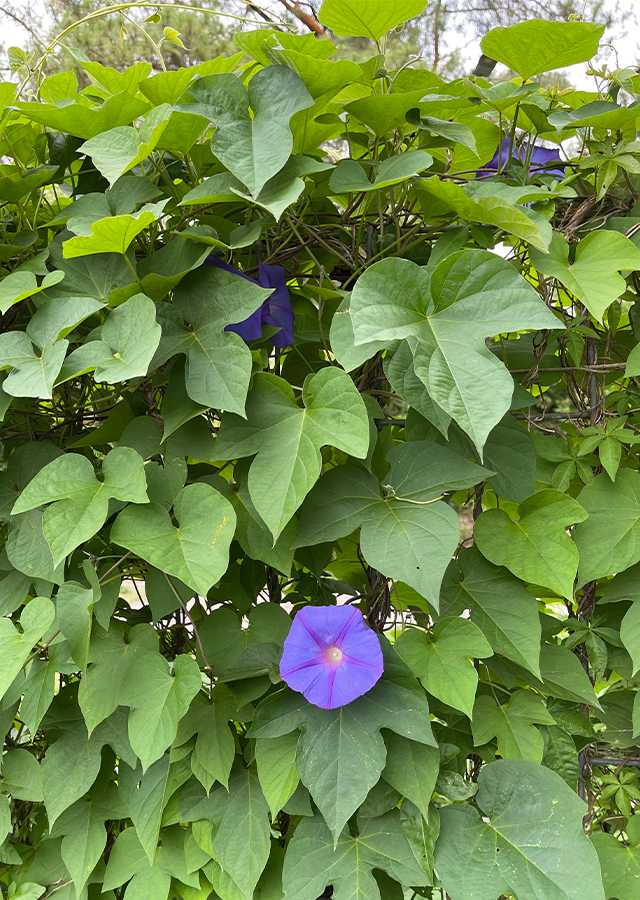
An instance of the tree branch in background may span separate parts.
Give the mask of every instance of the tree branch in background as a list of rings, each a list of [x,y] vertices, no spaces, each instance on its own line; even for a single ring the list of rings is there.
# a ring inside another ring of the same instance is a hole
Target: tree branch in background
[[[324,37],[327,33],[320,23],[311,15],[302,10],[298,1],[292,3],[287,0],[280,0],[283,6],[293,15],[297,18],[319,37]]]

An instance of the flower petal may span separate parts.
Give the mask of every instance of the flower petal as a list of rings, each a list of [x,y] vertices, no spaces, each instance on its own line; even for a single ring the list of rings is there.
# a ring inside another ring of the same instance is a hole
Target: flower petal
[[[302,692],[308,701],[322,708],[331,709],[346,705],[372,688],[383,673],[382,653],[378,637],[365,623],[361,613],[356,607],[342,606],[306,607],[300,610],[295,617],[285,644],[280,666],[280,673],[284,681],[294,690]],[[339,647],[344,655],[339,663],[330,663],[325,651],[334,646]]]
[[[262,306],[262,323],[280,328],[279,332],[271,337],[271,341],[277,347],[283,349],[294,342],[293,328],[294,316],[287,287],[284,269],[280,266],[269,266],[265,264],[259,264],[259,276],[260,284],[264,287],[273,287],[274,291]]]
[[[531,152],[530,163],[530,173],[541,171],[545,174],[555,175],[561,178],[564,177],[564,168],[565,164],[560,158],[558,149],[552,148],[534,147]],[[491,160],[485,164],[476,174],[480,177],[497,172],[500,161],[503,166],[508,162],[511,137],[507,136],[499,144]],[[515,158],[523,164],[526,160],[527,146],[513,146],[510,158]],[[545,168],[550,163],[557,163],[559,167],[554,169]]]

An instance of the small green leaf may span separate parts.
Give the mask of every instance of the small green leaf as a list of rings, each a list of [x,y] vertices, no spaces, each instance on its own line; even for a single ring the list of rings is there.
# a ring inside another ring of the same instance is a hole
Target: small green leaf
[[[0,370],[9,368],[11,373],[3,380],[2,389],[7,394],[18,397],[32,397],[49,400],[52,396],[53,386],[62,366],[69,341],[61,340],[46,344],[41,350],[41,356],[37,355],[30,340],[24,332],[10,331],[0,335]]]
[[[99,802],[89,801],[78,801],[62,814],[56,823],[56,834],[64,834],[61,846],[62,858],[77,891],[81,891],[102,856],[107,840],[107,833],[105,827],[105,818],[112,818],[108,811],[106,816]],[[118,812],[125,813],[124,809]]]
[[[620,625],[620,638],[631,657],[633,665],[633,675],[637,672],[640,667],[640,603],[633,603],[625,614]]]
[[[244,416],[247,392],[252,371],[251,353],[245,343],[237,334],[224,331],[225,326],[241,322],[255,312],[273,291],[262,288],[248,280],[218,268],[204,266],[182,279],[175,291],[170,314],[160,317],[165,303],[159,306],[158,311],[163,335],[153,365],[157,366],[175,354],[186,354],[185,379],[186,389],[191,400],[200,405],[229,411]]]
[[[299,737],[297,733],[288,734],[273,738],[261,738],[256,741],[256,759],[258,776],[263,793],[274,818],[292,796],[299,782],[299,775],[296,769],[296,751]]]
[[[128,816],[132,820],[141,845],[152,865],[156,852],[169,775],[169,754],[164,754],[143,773],[139,767],[134,770],[123,767],[119,770],[118,788]]]
[[[64,273],[59,271],[52,272],[47,274],[39,286],[35,275],[27,271],[16,270],[4,278],[0,283],[0,313],[5,314],[10,307],[19,302],[59,283],[65,278]]]
[[[142,294],[137,294],[111,312],[101,331],[101,343],[107,349],[95,366],[94,379],[99,382],[115,383],[146,375],[150,363],[159,344],[161,336],[161,327],[156,321],[156,307],[152,300]],[[84,347],[92,347],[90,343]]]
[[[54,607],[50,600],[44,597],[37,597],[30,601],[24,608],[20,617],[21,633],[17,630],[11,620],[7,618],[0,618],[0,697],[3,696],[29,657],[34,646],[47,632],[53,623],[55,612]]]
[[[481,696],[476,699],[473,709],[473,733],[476,746],[486,744],[492,737],[497,737],[499,754],[503,758],[527,759],[537,763],[542,761],[544,749],[543,736],[534,724],[554,725],[555,721],[546,708],[540,697],[529,691],[519,690],[514,692],[506,705],[500,705],[490,696]]]
[[[542,253],[535,248],[531,250],[531,260],[536,269],[545,274],[559,279],[566,288],[579,299],[600,322],[611,303],[623,294],[626,288],[625,279],[618,273],[622,271],[635,271],[640,269],[640,250],[625,236],[614,231],[599,230],[586,236],[577,246],[574,264],[568,263],[569,245],[564,237],[558,233],[554,234],[548,253]]]
[[[330,189],[336,193],[358,192],[382,189],[400,183],[415,175],[432,164],[433,158],[424,151],[415,150],[403,153],[386,159],[379,163],[374,181],[370,182],[363,168],[356,160],[345,160],[332,173],[330,181]]]
[[[586,520],[589,513],[571,497],[552,490],[542,490],[518,506],[519,522],[512,521],[504,510],[492,509],[486,511],[475,521],[474,538],[481,553],[495,565],[504,565],[525,581],[545,586],[565,597],[571,597],[578,564],[578,550],[565,530],[569,525]]]
[[[175,528],[167,511],[154,502],[145,506],[129,506],[118,517],[111,530],[111,539],[163,571],[175,576],[201,594],[206,595],[211,586],[223,575],[227,568],[229,548],[235,530],[236,518],[232,505],[207,484],[191,484],[181,490],[174,503],[174,513],[179,527]]]
[[[41,767],[34,755],[26,749],[14,749],[4,754],[2,758],[2,788],[17,799],[33,802],[39,802],[43,801],[42,772]]]
[[[64,735],[49,747],[41,768],[45,804],[49,818],[50,826],[73,803],[85,794],[93,784],[100,770],[102,742],[95,736],[90,739],[83,724],[81,723],[72,729],[66,731]]]
[[[540,652],[541,630],[536,600],[524,587],[521,582],[505,569],[492,566],[475,547],[460,551],[457,559],[452,561],[444,578],[440,601],[440,610],[443,615],[459,615],[466,609],[470,609],[471,621],[480,628],[496,654],[505,656],[532,672],[536,677],[540,677]]]
[[[244,900],[250,900],[259,878],[268,860],[270,849],[268,806],[262,792],[255,772],[250,769],[244,769],[235,773],[230,780],[228,792],[221,787],[183,812],[183,821],[196,821],[207,818],[213,825],[215,830],[210,844],[211,855],[234,882]]]
[[[438,749],[409,739],[397,734],[389,733],[385,740],[387,751],[386,763],[382,777],[420,810],[425,819],[429,819],[429,806],[438,774],[440,762],[440,753]]]
[[[121,176],[140,163],[154,150],[166,127],[172,111],[167,103],[154,108],[144,120],[139,131],[130,126],[122,126],[102,132],[84,143],[77,149],[91,158],[96,167],[112,185]]]
[[[66,260],[93,254],[115,253],[124,255],[135,238],[158,219],[167,201],[162,201],[157,204],[149,206],[134,214],[113,216],[91,222],[89,226],[89,233],[70,238],[63,243],[63,255]]]
[[[601,868],[606,897],[617,897],[623,900],[636,900],[638,884],[640,877],[640,846],[626,846],[612,834],[608,834],[598,831],[592,835],[591,839],[598,855]]]
[[[271,374],[257,374],[247,400],[247,421],[228,413],[223,416],[216,443],[216,456],[220,459],[234,459],[257,454],[249,470],[248,487],[254,506],[276,540],[318,478],[321,467],[320,447],[330,444],[356,457],[365,458],[368,449],[369,439],[368,419],[363,400],[348,375],[336,367],[326,367],[316,374],[307,376],[303,389],[304,410],[297,405],[293,391],[286,381]]]
[[[450,617],[439,620],[431,635],[416,628],[407,629],[400,635],[395,644],[396,650],[423,684],[427,691],[447,705],[462,711],[471,718],[478,681],[478,675],[471,659],[491,656],[493,651],[478,627],[468,620]]]
[[[86,457],[75,453],[64,454],[42,469],[23,491],[13,508],[13,515],[50,503],[43,516],[43,530],[52,552],[55,566],[59,564],[73,549],[94,535],[102,526],[108,514],[110,499],[140,503],[148,503],[142,458],[128,447],[115,447],[105,458],[102,469],[104,481],[98,481],[92,465]]]
[[[92,619],[92,609],[95,598],[94,589],[84,587],[77,582],[69,581],[60,586],[56,598],[56,619],[61,632],[70,645],[72,657],[82,671],[86,670],[88,658]]]
[[[580,557],[578,578],[580,586],[588,581],[623,571],[640,560],[640,544],[637,537],[640,532],[640,474],[624,467],[618,473],[614,484],[605,472],[596,477],[591,484],[585,486],[579,496],[581,504],[588,514],[588,519],[576,527],[574,538]]]

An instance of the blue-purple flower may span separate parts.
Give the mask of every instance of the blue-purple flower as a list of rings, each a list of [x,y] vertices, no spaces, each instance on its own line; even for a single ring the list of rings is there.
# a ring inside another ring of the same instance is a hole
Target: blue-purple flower
[[[226,326],[225,331],[235,332],[245,341],[261,339],[263,324],[281,329],[269,339],[277,347],[283,349],[294,342],[293,328],[294,316],[286,283],[285,272],[281,266],[259,265],[258,280],[251,278],[243,272],[231,266],[213,254],[205,260],[205,265],[218,267],[244,278],[265,288],[272,288],[273,292],[254,313],[242,322]]]
[[[361,611],[351,606],[308,606],[301,609],[296,615],[284,644],[284,649],[280,664],[280,674],[289,687],[303,694],[309,702],[323,709],[332,709],[346,705],[370,690],[382,675],[383,669],[382,651],[378,637],[365,623]]]
[[[550,149],[535,146],[531,151],[529,165],[529,173],[537,173],[548,174],[563,178],[565,173],[564,168],[566,164],[560,158],[558,149],[554,148]],[[528,150],[527,146],[512,146],[511,157],[509,157],[510,137],[506,136],[502,141],[491,160],[484,165],[477,173],[478,177],[492,175],[498,171],[499,166],[505,167],[510,158],[518,159],[524,165]],[[552,163],[557,163],[558,168],[547,168]]]

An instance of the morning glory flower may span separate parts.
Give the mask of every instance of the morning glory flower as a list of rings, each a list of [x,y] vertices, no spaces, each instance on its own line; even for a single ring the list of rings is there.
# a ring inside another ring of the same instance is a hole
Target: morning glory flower
[[[559,152],[556,148],[549,149],[535,146],[531,152],[529,167],[530,174],[537,173],[548,174],[563,178],[565,173],[564,169],[565,163],[560,159]],[[491,160],[477,173],[479,177],[492,174],[498,171],[499,163],[505,166],[509,157],[510,136],[506,136],[502,141]],[[524,165],[527,153],[527,146],[512,147],[512,158],[516,158]],[[556,163],[563,168],[546,168],[550,163]]]
[[[280,664],[280,674],[289,687],[303,694],[309,702],[323,709],[332,709],[346,705],[370,690],[382,675],[383,669],[382,651],[378,637],[365,623],[361,611],[351,606],[308,606],[299,610],[294,619],[289,634],[284,643],[284,649]]]
[[[224,330],[234,332],[247,342],[261,338],[263,325],[269,325],[281,329],[269,339],[274,345],[282,350],[294,342],[293,328],[294,316],[286,283],[285,272],[281,266],[259,265],[258,282],[243,272],[229,265],[212,254],[205,261],[204,265],[219,267],[266,288],[273,288],[273,292],[254,313],[242,322],[226,326]]]

